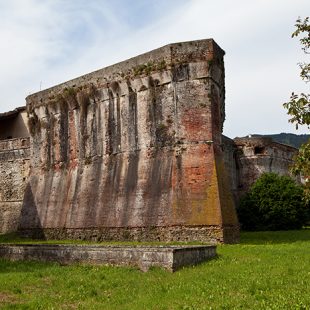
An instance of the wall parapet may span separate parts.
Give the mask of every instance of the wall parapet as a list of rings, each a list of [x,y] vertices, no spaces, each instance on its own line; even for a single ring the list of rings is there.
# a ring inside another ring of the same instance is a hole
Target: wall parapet
[[[151,74],[157,72],[169,71],[174,68],[184,63],[188,63],[193,62],[197,63],[206,61],[211,65],[216,58],[222,59],[225,53],[216,43],[213,39],[200,40],[168,44],[164,46],[131,58],[70,80],[52,87],[30,95],[26,98],[27,102],[27,109],[41,106],[46,104],[46,100],[50,98],[52,94],[61,92],[64,88],[76,88],[81,85],[86,85],[90,83],[96,84],[99,88],[113,86],[109,84],[114,81],[118,82],[122,81],[126,82],[138,78],[147,78]],[[193,74],[199,75],[201,70],[193,68]],[[207,75],[217,81],[220,76],[215,76]]]

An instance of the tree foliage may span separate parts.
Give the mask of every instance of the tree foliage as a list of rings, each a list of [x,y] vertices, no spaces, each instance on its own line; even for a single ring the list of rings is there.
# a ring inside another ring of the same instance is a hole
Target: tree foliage
[[[290,102],[284,103],[284,107],[287,109],[287,112],[291,117],[289,121],[295,124],[297,129],[299,125],[305,125],[310,129],[310,95],[306,93],[296,94],[293,92],[290,98]],[[299,41],[301,42],[303,52],[308,56],[310,52],[310,32],[309,17],[307,17],[303,20],[300,18],[297,19],[295,24],[296,30],[292,33],[292,37],[300,37]],[[303,62],[299,64],[300,70],[300,75],[301,79],[307,83],[310,81],[310,63]]]
[[[290,98],[290,101],[283,104],[283,105],[287,110],[288,115],[292,118],[288,120],[296,125],[296,130],[300,126],[306,126],[310,129],[310,94],[306,93],[296,94],[293,92]],[[305,198],[309,203],[310,199],[310,139],[309,141],[301,146],[298,153],[295,158],[295,163],[292,169],[293,173],[302,175],[305,180]],[[310,55],[310,31],[309,16],[302,20],[300,17],[296,20],[295,31],[292,33],[292,37],[298,37],[303,51],[306,55]],[[300,75],[301,79],[307,83],[310,83],[310,63],[303,62],[298,64],[301,70]]]
[[[299,229],[306,223],[309,216],[309,205],[302,199],[303,195],[303,188],[288,176],[280,176],[274,173],[264,173],[252,186],[248,193],[243,197],[241,198],[239,206],[237,210],[240,224],[242,229],[247,230],[280,230]]]

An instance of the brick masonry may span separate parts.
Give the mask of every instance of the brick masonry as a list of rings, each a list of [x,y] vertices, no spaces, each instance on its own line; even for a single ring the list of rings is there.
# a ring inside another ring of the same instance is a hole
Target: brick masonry
[[[30,150],[29,138],[14,138],[16,139],[0,140],[0,233],[6,233],[16,231],[18,227],[26,183],[29,172]]]

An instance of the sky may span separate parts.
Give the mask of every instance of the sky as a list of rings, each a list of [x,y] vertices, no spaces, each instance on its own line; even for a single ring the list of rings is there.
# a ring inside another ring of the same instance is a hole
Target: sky
[[[25,105],[25,96],[82,75],[170,43],[200,39],[213,38],[225,50],[226,98],[226,120],[224,124],[224,134],[232,138],[256,133],[269,134],[285,132],[298,133],[308,133],[307,128],[300,127],[297,132],[294,125],[289,123],[287,114],[282,105],[289,99],[291,92],[309,91],[309,86],[300,80],[298,62],[306,60],[297,38],[291,38],[297,16],[305,17],[310,15],[310,0],[139,0],[0,0],[0,113]]]

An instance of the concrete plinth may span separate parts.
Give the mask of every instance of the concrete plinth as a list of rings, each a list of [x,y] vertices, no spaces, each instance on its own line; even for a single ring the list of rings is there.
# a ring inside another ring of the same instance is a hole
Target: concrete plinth
[[[0,246],[0,257],[12,260],[26,260],[55,261],[64,264],[78,263],[89,264],[100,264],[124,266],[135,266],[143,271],[147,271],[152,266],[158,266],[166,269],[172,272],[185,266],[194,265],[205,261],[216,256],[216,246],[212,245],[194,246],[111,246],[89,245],[60,245],[38,244],[8,244]]]

